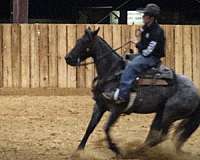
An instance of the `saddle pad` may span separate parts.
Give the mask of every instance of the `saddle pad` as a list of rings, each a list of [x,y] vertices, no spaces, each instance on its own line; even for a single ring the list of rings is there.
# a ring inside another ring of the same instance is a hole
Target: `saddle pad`
[[[160,79],[140,79],[137,81],[137,85],[143,86],[146,85],[153,85],[158,86],[156,85],[161,86],[167,86],[168,85],[167,81]]]
[[[165,79],[172,80],[174,79],[174,75],[173,70],[172,70],[167,67],[163,65],[159,65],[161,66],[154,68],[154,67],[150,69],[143,73],[140,77],[144,79],[152,79],[150,78],[155,79]]]

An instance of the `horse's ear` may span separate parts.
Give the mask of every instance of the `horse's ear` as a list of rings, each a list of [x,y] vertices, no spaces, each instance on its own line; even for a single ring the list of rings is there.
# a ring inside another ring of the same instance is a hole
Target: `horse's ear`
[[[91,31],[91,27],[90,26],[85,29],[85,33],[87,33]]]
[[[96,36],[98,33],[100,29],[100,27],[98,27],[98,29],[93,32],[93,36]]]
[[[89,26],[86,30],[85,28],[85,34],[90,38],[88,39],[92,40],[93,36],[92,32],[90,27]]]
[[[87,29],[89,28],[85,29],[85,34],[87,34],[89,30]]]
[[[91,27],[90,26],[86,29],[91,30]]]

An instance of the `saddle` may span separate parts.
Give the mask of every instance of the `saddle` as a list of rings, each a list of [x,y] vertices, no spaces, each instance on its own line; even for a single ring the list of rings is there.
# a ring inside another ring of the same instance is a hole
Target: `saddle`
[[[167,67],[161,64],[161,62],[160,62],[154,67],[153,67],[140,75],[136,78],[136,85],[138,86],[153,85],[166,86],[172,84],[173,84],[173,79],[174,81],[175,77],[174,71]],[[125,59],[127,60],[131,60],[137,56],[139,54],[133,54],[129,53],[125,55]]]
[[[149,85],[155,85],[164,86],[171,85],[174,79],[174,71],[167,67],[159,63],[156,67],[153,67],[145,72],[138,76],[136,80],[138,80],[135,82],[137,82],[136,84],[140,86]]]

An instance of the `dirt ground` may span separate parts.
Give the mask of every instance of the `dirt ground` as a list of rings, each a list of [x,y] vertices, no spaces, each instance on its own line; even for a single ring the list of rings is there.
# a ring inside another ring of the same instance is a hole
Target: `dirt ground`
[[[108,149],[104,140],[104,133],[102,129],[108,117],[109,113],[106,113],[102,120],[91,136],[87,144],[84,152],[74,153],[74,152],[84,133],[92,111],[93,102],[90,96],[0,96],[0,160],[63,160],[67,159],[102,160],[116,159],[115,155]],[[184,151],[191,152],[186,154],[176,155],[173,151],[173,146],[170,140],[169,140],[158,146],[136,155],[133,151],[136,147],[142,143],[147,134],[152,119],[154,115],[141,115],[133,114],[128,116],[121,116],[119,121],[114,127],[112,131],[112,135],[115,141],[122,150],[127,159],[144,160],[200,160],[200,129],[196,131],[184,147]]]

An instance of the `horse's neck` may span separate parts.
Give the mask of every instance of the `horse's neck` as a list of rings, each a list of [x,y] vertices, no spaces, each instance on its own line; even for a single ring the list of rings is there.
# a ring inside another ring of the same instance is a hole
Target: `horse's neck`
[[[122,61],[120,57],[111,51],[113,51],[111,47],[103,40],[100,38],[98,38],[95,51],[96,52],[95,56],[96,55],[95,59],[94,59],[98,76],[102,78],[107,76],[113,74],[118,71],[121,70],[122,66]],[[102,56],[106,56],[105,57],[101,59]]]

